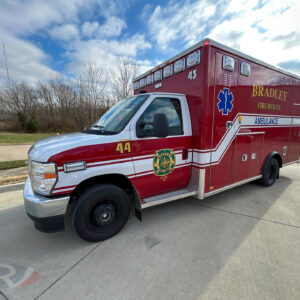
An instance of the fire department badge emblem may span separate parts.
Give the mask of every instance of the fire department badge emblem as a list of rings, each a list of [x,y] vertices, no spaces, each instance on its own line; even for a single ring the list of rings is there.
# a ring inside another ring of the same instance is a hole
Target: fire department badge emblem
[[[173,172],[176,163],[176,159],[174,151],[171,149],[162,149],[160,150],[155,152],[153,160],[153,164],[154,174],[156,176],[166,176],[171,173]]]

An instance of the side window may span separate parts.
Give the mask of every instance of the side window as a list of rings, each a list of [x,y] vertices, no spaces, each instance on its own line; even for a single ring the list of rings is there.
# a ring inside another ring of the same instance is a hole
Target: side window
[[[138,121],[141,124],[145,124],[142,130],[144,135],[148,137],[153,136],[153,125],[154,115],[157,113],[164,113],[168,119],[169,127],[169,136],[176,135],[183,135],[183,129],[182,114],[180,102],[178,99],[172,98],[156,98],[149,106],[142,115]]]

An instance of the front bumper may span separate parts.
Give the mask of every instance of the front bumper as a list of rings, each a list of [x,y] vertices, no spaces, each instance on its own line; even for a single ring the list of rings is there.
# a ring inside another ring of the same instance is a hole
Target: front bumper
[[[33,192],[31,185],[30,179],[28,178],[25,184],[24,191],[24,199],[25,209],[30,218],[34,221],[34,224],[37,229],[44,232],[53,232],[65,229],[64,228],[64,218],[69,200],[71,196],[54,197],[56,198],[42,196]]]

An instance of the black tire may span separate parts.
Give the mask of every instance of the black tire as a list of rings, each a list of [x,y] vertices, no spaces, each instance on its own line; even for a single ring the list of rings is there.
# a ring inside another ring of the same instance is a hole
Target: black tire
[[[266,187],[271,186],[274,184],[279,175],[279,164],[277,159],[273,157],[264,168],[263,171],[262,177],[259,181],[259,182],[261,185]]]
[[[87,189],[77,200],[72,211],[72,223],[73,227],[77,233],[82,239],[93,242],[103,241],[117,234],[125,225],[130,215],[130,202],[127,194],[120,188],[114,185],[108,184],[103,184],[101,185],[97,185]]]

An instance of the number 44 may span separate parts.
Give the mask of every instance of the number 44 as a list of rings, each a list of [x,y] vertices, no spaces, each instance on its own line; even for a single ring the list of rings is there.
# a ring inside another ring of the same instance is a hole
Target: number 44
[[[193,80],[196,79],[197,76],[196,69],[192,70],[188,73],[188,78],[189,80]]]

